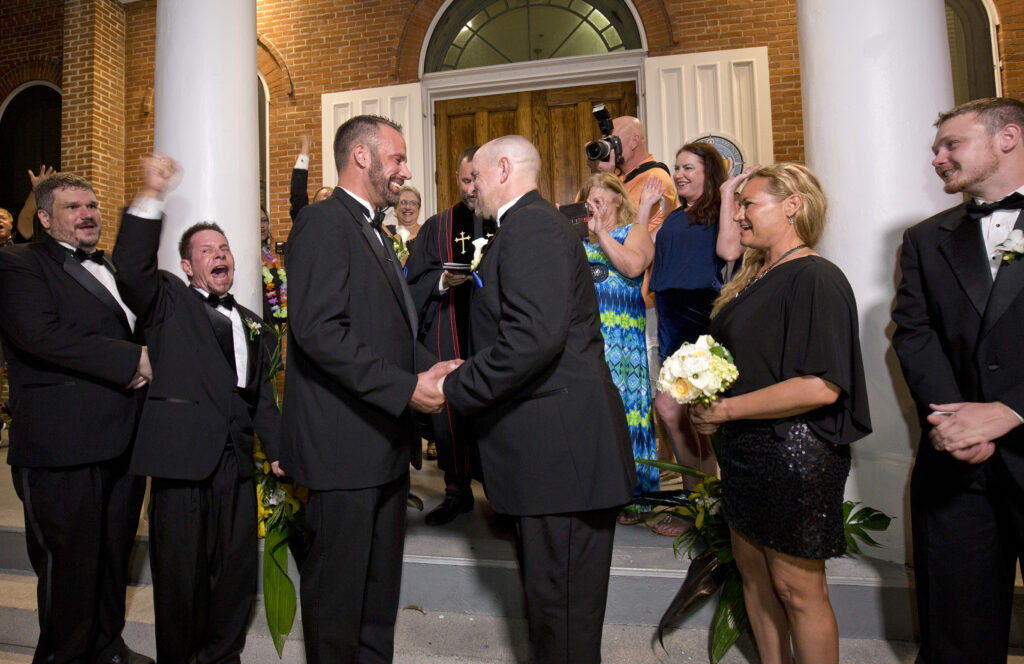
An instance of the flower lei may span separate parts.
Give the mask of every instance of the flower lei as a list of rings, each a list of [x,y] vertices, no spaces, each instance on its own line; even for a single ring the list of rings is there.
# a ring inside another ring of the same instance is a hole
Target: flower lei
[[[287,278],[285,270],[280,264],[276,256],[268,246],[264,245],[262,249],[262,277],[264,285],[264,294],[273,318],[287,318]],[[274,278],[274,271],[276,271],[280,286],[276,286]]]

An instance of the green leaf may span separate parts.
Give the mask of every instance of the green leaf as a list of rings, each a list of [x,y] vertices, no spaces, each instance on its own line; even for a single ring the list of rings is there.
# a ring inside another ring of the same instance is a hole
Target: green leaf
[[[877,547],[881,546],[865,531],[885,531],[890,526],[892,518],[877,509],[867,506],[856,509],[861,502],[845,501],[843,505],[844,523],[844,532],[848,552],[861,553],[861,549],[857,539],[869,546]]]
[[[664,470],[680,473],[686,475],[703,479],[717,479],[714,475],[710,475],[693,467],[662,461],[642,459],[635,459],[636,463],[644,465],[651,466]]]
[[[719,567],[718,560],[713,551],[709,550],[692,559],[684,581],[676,595],[661,617],[656,633],[660,642],[664,648],[663,638],[665,630],[673,621],[689,612],[693,607],[698,606],[720,586],[716,578],[716,572]]]
[[[712,624],[712,633],[709,654],[712,664],[717,664],[734,644],[739,637],[748,627],[749,621],[744,602],[742,591],[742,581],[737,568],[734,564],[728,572],[722,586],[718,604]]]
[[[286,639],[291,630],[296,610],[296,591],[293,583],[288,576],[287,543],[290,533],[289,529],[274,529],[267,532],[264,542],[263,584],[265,611],[269,630],[280,658],[283,657],[283,650]]]

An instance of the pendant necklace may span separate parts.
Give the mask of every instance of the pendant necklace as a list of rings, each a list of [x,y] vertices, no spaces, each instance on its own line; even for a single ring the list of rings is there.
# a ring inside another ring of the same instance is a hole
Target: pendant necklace
[[[747,283],[741,290],[737,292],[734,298],[740,296],[738,295],[748,289],[760,280],[777,265],[789,256],[799,250],[807,247],[807,244],[800,244],[787,251],[769,265]]]

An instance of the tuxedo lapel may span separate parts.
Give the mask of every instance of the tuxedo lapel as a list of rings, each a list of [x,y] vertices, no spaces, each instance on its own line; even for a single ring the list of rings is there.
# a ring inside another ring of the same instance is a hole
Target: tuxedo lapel
[[[993,283],[989,264],[978,223],[967,220],[963,213],[964,207],[960,206],[951,211],[949,217],[939,228],[938,247],[978,314],[984,317]]]
[[[107,288],[92,274],[67,250],[50,237],[45,240],[47,249],[51,256],[60,262],[64,271],[73,279],[115,313],[120,320],[124,322],[125,327],[131,329],[124,311],[121,306]]]
[[[994,282],[983,317],[981,335],[986,335],[1005,313],[1024,288],[1024,260],[1018,258],[1012,261],[1001,263]],[[1024,230],[1024,209],[1018,215],[1014,229]]]
[[[409,323],[412,334],[416,335],[417,323],[414,304],[404,280],[399,277],[401,268],[400,263],[391,246],[389,240],[385,241],[370,224],[366,219],[366,209],[347,194],[344,190],[339,188],[335,194],[346,210],[351,222],[357,224],[359,230],[377,261],[392,291],[402,308]]]

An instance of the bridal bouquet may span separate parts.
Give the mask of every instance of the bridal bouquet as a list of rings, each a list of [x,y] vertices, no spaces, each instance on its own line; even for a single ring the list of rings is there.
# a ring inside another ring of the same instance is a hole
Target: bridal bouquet
[[[710,335],[701,335],[695,343],[686,342],[674,353],[664,361],[658,379],[658,389],[669,394],[680,404],[699,403],[707,406],[716,399],[719,394],[732,386],[739,374],[730,352]]]

